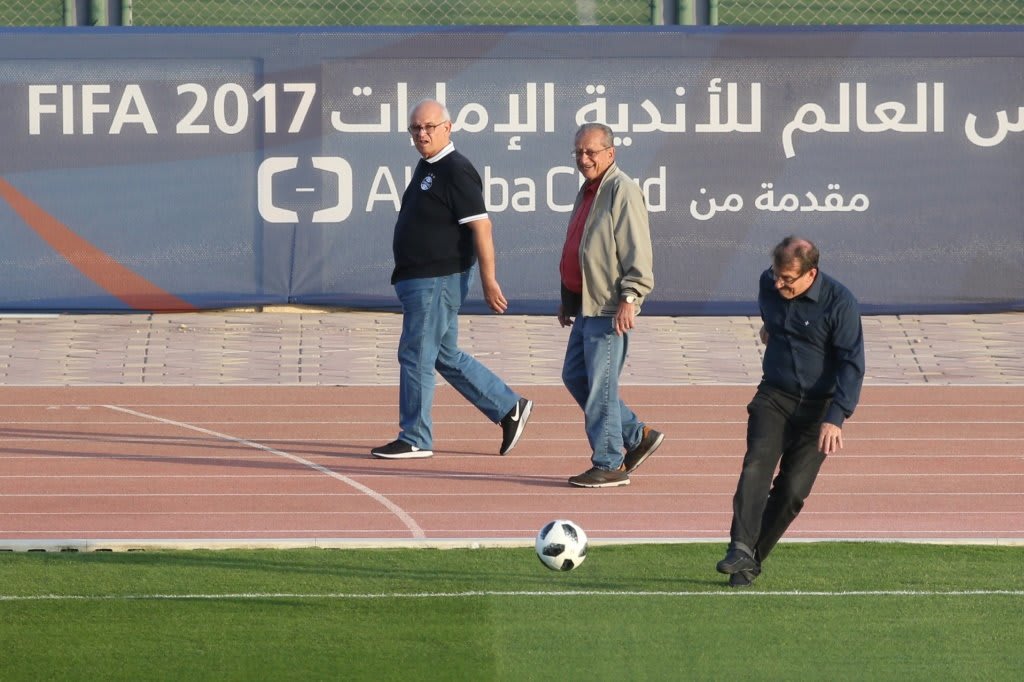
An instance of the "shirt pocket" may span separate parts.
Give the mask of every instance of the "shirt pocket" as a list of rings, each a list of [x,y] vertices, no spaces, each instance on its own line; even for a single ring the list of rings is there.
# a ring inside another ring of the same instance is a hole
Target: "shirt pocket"
[[[787,325],[789,332],[795,336],[815,345],[823,345],[829,336],[829,324],[826,315],[821,310],[796,310],[791,316]]]

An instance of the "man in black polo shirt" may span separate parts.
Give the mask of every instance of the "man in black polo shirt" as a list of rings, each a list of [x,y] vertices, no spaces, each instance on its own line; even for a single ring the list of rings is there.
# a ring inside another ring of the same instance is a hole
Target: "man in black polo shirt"
[[[447,109],[435,100],[423,100],[410,112],[409,129],[414,145],[421,156],[403,198],[393,237],[395,267],[391,278],[403,310],[403,326],[397,354],[400,363],[399,430],[398,439],[370,451],[375,458],[404,459],[431,457],[433,443],[431,411],[435,386],[435,369],[463,396],[502,429],[501,455],[507,454],[518,442],[532,411],[533,403],[512,391],[506,383],[478,361],[458,348],[458,314],[472,281],[474,264],[478,262],[485,303],[496,313],[503,313],[508,306],[495,275],[495,258],[491,224],[484,203],[481,178],[469,160],[456,150],[450,140],[452,124]]]
[[[761,564],[801,510],[825,458],[842,449],[842,424],[851,416],[859,400],[865,369],[862,327],[857,299],[842,284],[818,270],[819,252],[810,240],[789,236],[773,249],[773,266],[760,275],[758,300],[763,322],[759,337],[766,344],[762,380],[748,408],[747,448],[733,502],[732,539],[724,559],[717,564],[717,571],[730,575],[729,586],[746,587],[761,573]],[[780,472],[772,481],[777,464]]]

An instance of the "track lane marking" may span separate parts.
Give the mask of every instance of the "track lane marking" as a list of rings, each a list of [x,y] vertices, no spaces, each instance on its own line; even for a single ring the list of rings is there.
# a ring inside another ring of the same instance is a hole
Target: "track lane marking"
[[[424,531],[406,511],[383,495],[351,478],[338,473],[328,468],[300,457],[259,443],[217,432],[187,423],[176,421],[114,405],[103,405],[104,408],[145,419],[187,429],[282,457],[335,479],[363,493],[392,512],[408,529],[414,538],[421,539],[426,537]]]

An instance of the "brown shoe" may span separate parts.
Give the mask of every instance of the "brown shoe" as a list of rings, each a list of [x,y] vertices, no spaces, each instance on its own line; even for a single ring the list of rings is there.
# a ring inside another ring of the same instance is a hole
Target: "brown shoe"
[[[568,482],[572,485],[580,487],[593,488],[625,486],[630,484],[629,476],[622,467],[615,471],[610,471],[594,467],[583,473],[569,478]]]
[[[651,455],[662,443],[664,439],[664,434],[644,425],[642,439],[638,445],[626,453],[624,459],[624,465],[626,474],[631,473]]]

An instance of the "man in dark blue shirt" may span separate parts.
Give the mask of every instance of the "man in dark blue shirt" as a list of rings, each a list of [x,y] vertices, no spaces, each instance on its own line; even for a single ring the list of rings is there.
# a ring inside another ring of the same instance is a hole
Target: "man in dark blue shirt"
[[[819,252],[810,240],[789,236],[773,249],[773,265],[760,276],[758,301],[763,322],[759,337],[766,344],[762,380],[748,408],[747,448],[733,502],[731,541],[725,558],[717,564],[717,571],[730,575],[729,586],[748,587],[761,572],[761,564],[801,510],[825,458],[842,449],[842,426],[858,404],[865,368],[862,328],[857,300],[843,285],[819,270]],[[771,480],[778,465],[778,476]]]
[[[497,281],[492,228],[482,192],[482,182],[471,162],[455,149],[450,139],[452,125],[447,107],[435,100],[422,100],[410,112],[408,130],[421,157],[404,194],[393,237],[395,265],[391,280],[404,312],[398,349],[399,371],[399,433],[397,439],[371,450],[372,457],[387,459],[431,458],[433,439],[432,408],[435,389],[435,371],[474,406],[502,429],[500,455],[505,455],[516,445],[531,414],[533,402],[517,394],[497,375],[458,346],[458,317],[478,265],[485,302],[495,313],[504,313],[508,304]]]

